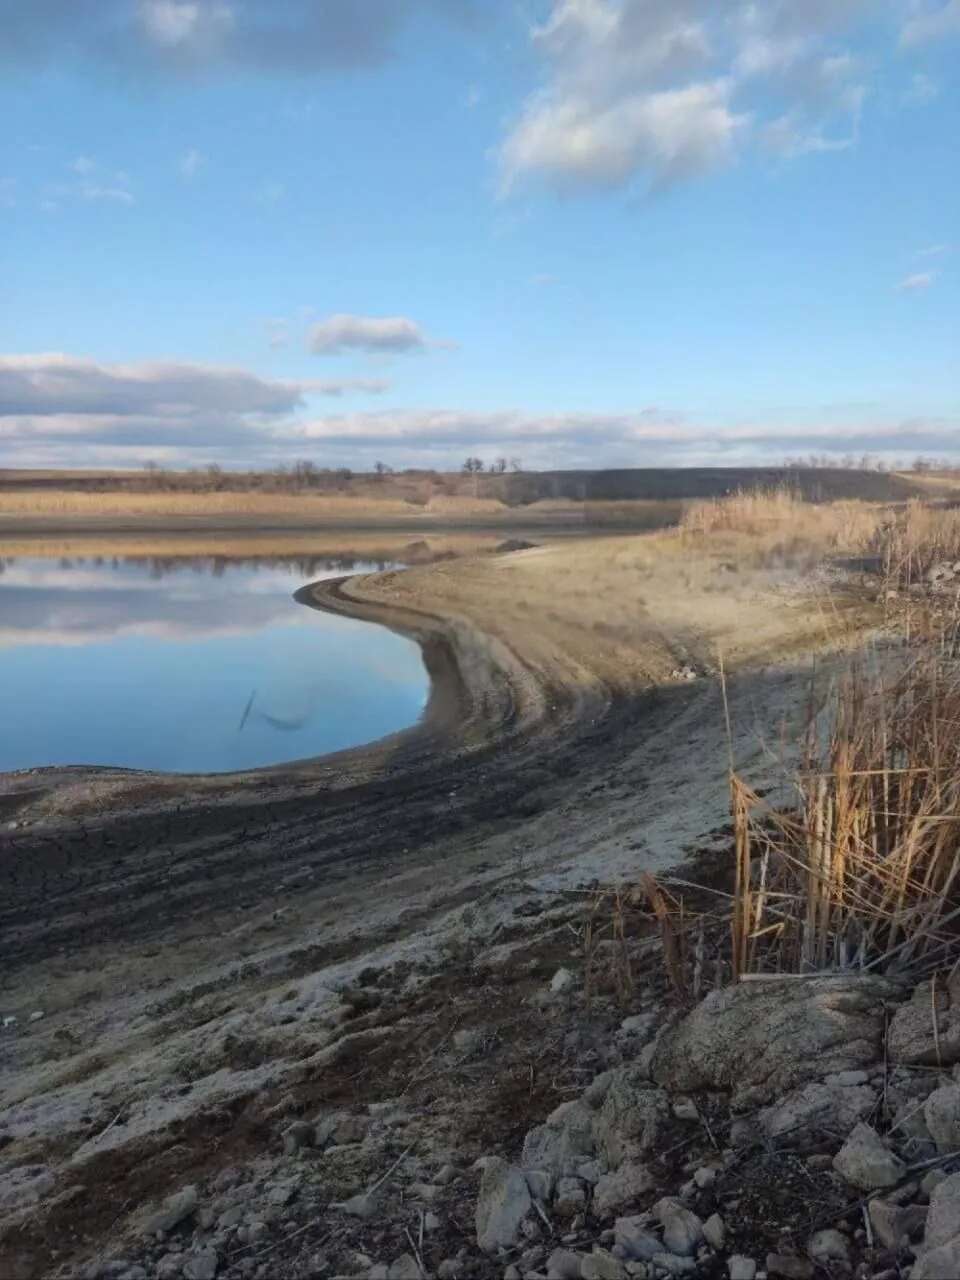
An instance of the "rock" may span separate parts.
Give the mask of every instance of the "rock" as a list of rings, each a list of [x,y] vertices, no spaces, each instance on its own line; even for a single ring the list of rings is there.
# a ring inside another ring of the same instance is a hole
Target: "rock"
[[[160,1232],[169,1232],[196,1210],[199,1200],[199,1196],[196,1186],[190,1185],[167,1197],[162,1207],[147,1219],[143,1229],[145,1234],[154,1234]]]
[[[596,1216],[601,1217],[613,1216],[620,1210],[628,1207],[647,1191],[655,1185],[655,1180],[645,1165],[628,1161],[615,1171],[601,1176],[594,1189],[593,1210]]]
[[[188,1257],[183,1267],[182,1274],[186,1280],[214,1280],[219,1266],[219,1257],[215,1250],[206,1248]]]
[[[925,1125],[937,1147],[938,1152],[945,1153],[957,1150],[960,1145],[960,1087],[955,1084],[947,1084],[933,1091],[924,1103],[923,1114]]]
[[[367,1221],[376,1216],[379,1210],[380,1198],[376,1194],[360,1193],[343,1202],[333,1202],[330,1206],[350,1216]]]
[[[628,1274],[622,1262],[608,1251],[599,1248],[582,1260],[580,1274],[583,1280],[627,1280]]]
[[[833,1261],[848,1263],[850,1256],[849,1243],[846,1237],[839,1231],[835,1229],[823,1229],[813,1233],[808,1242],[807,1251],[811,1259],[816,1263],[825,1265]]]
[[[644,1013],[633,1015],[622,1020],[617,1036],[646,1043],[653,1035],[660,1017],[656,1012],[651,1011]]]
[[[757,1265],[754,1259],[741,1255],[734,1254],[729,1257],[727,1265],[729,1280],[754,1280],[757,1270]]]
[[[560,1248],[553,1251],[547,1261],[547,1273],[551,1280],[580,1280],[581,1274],[581,1256],[568,1250]]]
[[[28,1020],[31,1023],[35,1023],[41,1021],[45,1016],[44,1011],[38,1010],[31,1013]]]
[[[582,1101],[592,1108],[598,1109],[602,1106],[613,1079],[613,1071],[606,1071],[595,1077],[582,1096]]]
[[[653,1211],[663,1227],[663,1240],[668,1251],[681,1256],[692,1256],[704,1239],[703,1224],[699,1217],[672,1197],[664,1197],[654,1205]]]
[[[921,1179],[920,1188],[923,1196],[929,1201],[936,1187],[946,1179],[947,1175],[943,1169],[932,1169]]]
[[[723,1250],[725,1242],[726,1231],[724,1222],[719,1214],[714,1213],[703,1222],[703,1235],[709,1245],[717,1251]]]
[[[766,1258],[766,1269],[769,1276],[783,1277],[787,1280],[812,1280],[814,1273],[814,1266],[808,1259],[795,1256],[769,1253]]]
[[[444,1164],[437,1172],[433,1180],[436,1185],[443,1186],[448,1186],[457,1179],[458,1172],[455,1166],[451,1164]]]
[[[483,1031],[477,1028],[465,1028],[455,1032],[453,1036],[453,1045],[458,1054],[469,1056],[474,1053],[481,1047],[484,1037]]]
[[[572,990],[576,985],[576,976],[568,969],[562,967],[556,971],[550,983],[550,991],[554,994],[561,994]]]
[[[815,1081],[794,1090],[760,1113],[758,1118],[761,1129],[768,1138],[782,1140],[795,1144],[802,1144],[811,1134],[826,1131],[846,1133],[875,1109],[878,1093],[868,1085],[841,1085]]]
[[[934,1190],[930,1198],[930,1204],[927,1214],[923,1245],[923,1251],[939,1247],[960,1236],[960,1173],[954,1173],[945,1178]]]
[[[669,1119],[670,1109],[666,1093],[661,1089],[651,1086],[633,1066],[615,1071],[601,1109],[592,1124],[597,1149],[611,1169],[616,1169],[625,1159],[636,1160],[655,1146]]]
[[[283,1134],[283,1150],[285,1155],[293,1155],[299,1150],[313,1146],[316,1132],[315,1126],[303,1121],[297,1121],[290,1125]]]
[[[872,1127],[862,1122],[856,1126],[834,1159],[833,1167],[848,1183],[862,1190],[870,1190],[893,1186],[903,1177],[904,1165],[887,1148],[880,1137]]]
[[[649,1223],[649,1215],[639,1215],[630,1217],[621,1217],[616,1220],[614,1228],[614,1242],[624,1250],[629,1259],[642,1261],[649,1260],[657,1253],[662,1251],[662,1244],[658,1238],[646,1230]]]
[[[437,1269],[437,1274],[438,1280],[457,1280],[463,1269],[458,1260],[453,1258],[442,1260]]]
[[[185,1257],[181,1254],[169,1253],[162,1256],[157,1263],[157,1280],[176,1280],[181,1276]]]
[[[298,1192],[300,1183],[298,1178],[290,1178],[269,1185],[266,1191],[266,1199],[269,1204],[278,1207],[282,1207],[288,1204]]]
[[[894,1252],[898,1251],[902,1237],[919,1235],[922,1231],[927,1217],[927,1210],[921,1206],[902,1206],[875,1197],[869,1202],[868,1209],[871,1224],[876,1240],[885,1248]]]
[[[681,1276],[695,1273],[697,1269],[697,1263],[693,1258],[662,1252],[652,1258],[652,1265],[672,1275]]]
[[[518,1239],[522,1220],[533,1208],[524,1172],[496,1157],[488,1161],[483,1171],[476,1209],[476,1228],[478,1245],[483,1252],[492,1253],[499,1248],[512,1246]]]
[[[952,1280],[960,1275],[960,1237],[956,1237],[946,1244],[923,1252],[910,1270],[910,1280]]]
[[[409,1254],[404,1254],[392,1262],[387,1273],[388,1280],[423,1280],[423,1273],[415,1258]]]
[[[944,983],[942,979],[937,980],[935,995],[932,999],[930,979],[923,981],[915,988],[909,1001],[899,1006],[890,1022],[887,1039],[888,1053],[891,1062],[908,1065],[947,1066],[960,1062],[960,982],[956,976]],[[936,1035],[934,1031],[934,1010],[936,1017]]]
[[[840,975],[806,981],[747,983],[711,992],[695,1009],[659,1039],[651,1063],[652,1079],[677,1091],[724,1090],[745,1101],[772,1099],[816,1077],[871,1065],[880,1058],[884,999],[895,998],[899,991],[889,980],[870,975]]]
[[[555,1214],[561,1218],[571,1218],[585,1209],[587,1201],[587,1194],[584,1185],[579,1179],[566,1177],[560,1179],[557,1185],[553,1206]]]
[[[699,1168],[694,1172],[693,1179],[697,1187],[702,1190],[706,1189],[714,1184],[717,1177],[717,1172],[716,1168],[707,1166]]]
[[[542,1204],[548,1204],[552,1196],[555,1183],[553,1175],[545,1170],[524,1170],[530,1195]]]
[[[594,1128],[595,1119],[594,1112],[582,1102],[574,1101],[557,1107],[543,1124],[529,1131],[524,1142],[521,1158],[521,1166],[527,1170],[543,1170],[554,1179],[574,1175],[577,1167],[584,1159],[592,1157],[595,1151]]]
[[[682,1098],[675,1101],[672,1107],[673,1115],[678,1119],[686,1121],[696,1122],[700,1119],[698,1109],[695,1102],[689,1098]]]

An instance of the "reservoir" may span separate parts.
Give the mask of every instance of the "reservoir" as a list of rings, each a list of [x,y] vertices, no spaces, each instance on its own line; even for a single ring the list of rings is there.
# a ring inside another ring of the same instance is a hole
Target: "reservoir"
[[[50,765],[99,765],[179,772],[223,772],[284,763],[366,743],[414,724],[425,706],[430,686],[418,645],[378,625],[324,613],[294,600],[294,593],[309,582],[396,566],[397,561],[363,557],[367,554],[306,547],[274,552],[219,543],[215,549],[141,550],[100,540],[68,546],[58,554],[24,552],[0,558],[0,771]]]

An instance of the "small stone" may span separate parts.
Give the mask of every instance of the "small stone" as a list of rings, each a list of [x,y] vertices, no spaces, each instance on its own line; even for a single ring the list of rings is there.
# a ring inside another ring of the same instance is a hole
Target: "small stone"
[[[693,1179],[697,1187],[701,1189],[705,1189],[711,1186],[715,1182],[717,1175],[717,1169],[709,1167],[701,1167],[694,1172]]]
[[[554,1211],[560,1218],[572,1218],[586,1207],[587,1197],[585,1187],[578,1178],[564,1177],[558,1181],[553,1205]]]
[[[613,1078],[613,1072],[608,1071],[596,1076],[583,1094],[583,1101],[592,1108],[597,1109],[601,1107],[610,1088]]]
[[[313,1146],[315,1139],[316,1127],[304,1121],[297,1121],[290,1125],[283,1134],[283,1150],[285,1155],[293,1155],[299,1150]]]
[[[614,1172],[603,1175],[597,1183],[594,1191],[593,1206],[594,1213],[599,1217],[611,1216],[621,1209],[628,1207],[656,1184],[653,1178],[646,1166],[628,1161]]]
[[[443,1259],[438,1266],[437,1271],[438,1280],[456,1280],[462,1270],[460,1263],[455,1259]]]
[[[704,1239],[702,1222],[698,1216],[674,1199],[666,1196],[655,1204],[653,1211],[663,1226],[663,1239],[668,1251],[681,1256],[690,1256],[694,1254],[698,1246]]]
[[[782,1277],[786,1280],[811,1280],[814,1274],[814,1266],[808,1259],[791,1255],[769,1253],[766,1258],[766,1268],[768,1275]]]
[[[581,1256],[566,1249],[556,1249],[549,1257],[547,1261],[547,1269],[549,1280],[580,1280],[581,1274]]]
[[[681,1098],[674,1102],[672,1108],[675,1118],[686,1121],[690,1121],[694,1122],[699,1120],[699,1111],[694,1101],[689,1098]]]
[[[476,1228],[478,1245],[483,1252],[494,1253],[499,1248],[516,1244],[522,1221],[533,1207],[525,1176],[521,1170],[496,1157],[487,1160],[482,1177],[476,1208]]]
[[[810,1237],[807,1247],[807,1251],[811,1259],[817,1263],[824,1264],[834,1261],[845,1263],[849,1261],[849,1243],[846,1237],[836,1229],[824,1229],[816,1232]]]
[[[726,1231],[724,1222],[720,1214],[714,1213],[703,1222],[703,1235],[709,1245],[715,1250],[720,1251],[724,1247]]]
[[[622,1262],[612,1254],[605,1250],[595,1249],[593,1253],[582,1259],[580,1274],[582,1280],[627,1280],[627,1272]]]
[[[423,1274],[415,1258],[409,1254],[404,1254],[392,1262],[387,1273],[388,1280],[423,1280]]]
[[[697,1264],[694,1258],[668,1253],[658,1253],[652,1260],[653,1265],[672,1275],[681,1276],[693,1273],[697,1270]]]
[[[441,1225],[441,1219],[431,1211],[427,1211],[424,1216],[423,1221],[425,1231],[432,1232],[438,1230]]]
[[[440,1168],[434,1178],[434,1183],[441,1186],[446,1186],[450,1184],[457,1178],[458,1174],[456,1167],[451,1164],[446,1164]]]
[[[554,994],[562,994],[572,989],[576,984],[576,977],[570,970],[562,967],[556,971],[550,983],[550,991]]]
[[[886,1147],[877,1132],[868,1124],[859,1122],[833,1160],[834,1169],[850,1184],[863,1190],[894,1186],[903,1177],[904,1167],[900,1160]]]
[[[660,1240],[646,1229],[649,1224],[648,1215],[637,1215],[635,1216],[618,1218],[615,1223],[614,1232],[615,1243],[623,1247],[628,1257],[635,1260],[646,1261],[652,1259],[654,1255],[663,1249]]]
[[[162,1207],[148,1218],[144,1226],[145,1235],[170,1231],[196,1210],[199,1200],[199,1196],[196,1186],[190,1185],[171,1195],[165,1200]]]
[[[183,1267],[183,1275],[186,1280],[214,1280],[219,1266],[219,1257],[214,1249],[204,1249],[189,1257]]]
[[[38,1010],[31,1013],[29,1017],[29,1022],[34,1023],[41,1021],[45,1016],[44,1011]]]
[[[727,1265],[729,1280],[755,1280],[757,1265],[754,1259],[741,1255],[730,1255]]]
[[[335,1202],[330,1206],[348,1215],[363,1220],[368,1220],[376,1216],[379,1206],[379,1197],[366,1193],[360,1193],[343,1202]]]

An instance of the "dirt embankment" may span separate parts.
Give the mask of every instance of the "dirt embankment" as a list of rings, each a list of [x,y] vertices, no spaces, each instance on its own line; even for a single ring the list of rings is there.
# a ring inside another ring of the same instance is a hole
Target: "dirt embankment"
[[[265,1135],[265,1117],[300,1082],[325,1079],[345,1029],[332,1011],[339,989],[369,967],[463,974],[461,994],[477,982],[470,958],[509,934],[519,910],[538,916],[591,882],[676,864],[724,824],[726,807],[726,741],[716,665],[720,649],[731,676],[735,752],[743,769],[763,755],[765,735],[801,704],[805,687],[791,659],[842,639],[842,622],[862,623],[862,603],[835,590],[824,609],[824,582],[726,547],[694,552],[677,537],[590,540],[320,584],[309,592],[317,605],[382,622],[419,639],[435,684],[423,724],[376,745],[300,765],[229,777],[177,778],[103,770],[34,771],[4,778],[1,916],[5,955],[0,1012],[17,1020],[0,1039],[0,1160],[6,1170],[43,1166],[50,1181],[2,1244],[10,1274],[36,1275],[126,1229],[129,1215],[197,1170],[247,1157]],[[135,1166],[134,1203],[125,1204],[121,1184]]]

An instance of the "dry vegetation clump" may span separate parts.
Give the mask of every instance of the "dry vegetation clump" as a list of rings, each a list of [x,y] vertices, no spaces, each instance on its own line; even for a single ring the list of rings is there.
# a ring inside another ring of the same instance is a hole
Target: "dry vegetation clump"
[[[814,503],[805,501],[798,490],[785,486],[766,489],[740,490],[730,495],[690,503],[683,513],[680,523],[681,534],[694,537],[730,534],[744,535],[763,541],[785,541],[818,549],[857,553],[867,549],[883,518],[885,508],[857,500]]]
[[[764,798],[731,767],[730,779],[734,842],[732,874],[713,887],[719,907],[670,896],[668,884],[641,886],[660,925],[666,967],[673,987],[682,999],[696,998],[705,966],[719,982],[842,971],[871,971],[917,978],[960,963],[960,664],[932,642],[907,660],[859,655],[819,709],[812,698],[800,748],[800,763],[789,780],[798,800],[794,807]],[[783,800],[783,786],[774,787],[771,796]]]
[[[943,565],[951,566],[960,560],[960,509],[933,507],[919,500],[912,500],[878,528],[872,540],[871,548],[880,557],[881,574],[889,587],[909,589],[913,584],[925,581]]]

